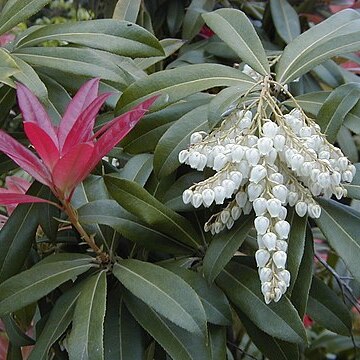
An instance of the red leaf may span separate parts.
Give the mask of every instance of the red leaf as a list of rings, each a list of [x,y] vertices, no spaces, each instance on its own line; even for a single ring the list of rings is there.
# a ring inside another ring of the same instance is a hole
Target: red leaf
[[[38,181],[46,185],[51,185],[50,180],[50,175],[47,169],[38,157],[37,157],[29,150],[14,139],[9,135],[2,130],[0,130],[0,151],[4,152],[8,156],[17,164],[24,170],[34,177]]]
[[[47,167],[50,171],[59,159],[60,157],[59,151],[56,145],[44,130],[40,128],[37,124],[28,122],[24,122],[24,129],[27,136],[31,143],[34,147],[36,151]]]
[[[25,86],[17,82],[17,93],[18,103],[22,113],[25,122],[29,122],[35,124],[48,134],[54,143],[58,146],[57,136],[55,130],[49,117],[47,113],[42,105],[33,93]]]
[[[105,132],[98,140],[95,145],[94,154],[92,160],[92,164],[91,169],[100,161],[102,157],[106,155],[113,147],[123,139],[138,122],[158,97],[159,96],[154,96],[140,104],[128,112],[116,118],[111,122],[111,126],[107,128]],[[102,129],[97,133],[100,133],[104,130]]]
[[[3,205],[17,204],[26,203],[47,203],[54,204],[54,203],[48,200],[29,195],[23,194],[14,193],[10,192],[5,189],[1,189],[0,196],[0,204]]]
[[[67,198],[69,197],[75,187],[89,174],[92,169],[90,166],[93,155],[94,143],[82,143],[73,147],[71,151],[70,151],[61,158],[55,166],[52,173],[53,179],[53,183],[58,190]]]
[[[82,111],[84,111],[95,99],[97,97],[100,78],[96,78],[90,80],[83,85],[81,87],[73,98],[69,104],[61,121],[58,131],[58,135],[60,148],[62,148],[68,134]]]
[[[10,176],[6,177],[5,182],[6,188],[15,193],[20,193],[24,194],[28,190],[31,185],[31,183],[25,179],[17,176]]]
[[[79,143],[86,142],[90,140],[93,135],[93,129],[96,117],[101,107],[108,97],[113,94],[107,93],[98,97],[90,104],[88,108],[83,111],[77,119],[72,128],[68,134],[64,142],[63,148],[61,150],[62,154],[66,153],[74,146]]]

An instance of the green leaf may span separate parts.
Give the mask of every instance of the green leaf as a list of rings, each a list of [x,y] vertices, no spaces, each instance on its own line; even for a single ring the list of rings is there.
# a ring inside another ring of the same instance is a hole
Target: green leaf
[[[114,265],[113,272],[119,281],[132,293],[143,301],[161,315],[165,317],[177,325],[197,335],[203,335],[207,332],[206,325],[206,317],[204,309],[199,298],[194,290],[183,280],[178,276],[167,270],[153,264],[132,259],[121,260]]]
[[[226,338],[226,328],[223,326],[217,326],[209,324],[209,335],[210,351],[210,355],[209,360],[223,360],[227,359],[226,352],[227,347],[226,346],[227,339]]]
[[[8,86],[1,86],[0,89],[0,125],[3,129],[3,123],[6,119],[8,116],[11,109],[12,109],[16,102],[16,98],[14,89]],[[3,70],[0,70],[0,74],[1,72]]]
[[[314,92],[311,92],[295,97],[295,99],[298,105],[306,112],[316,116],[318,113],[323,104],[329,95],[331,93],[328,91],[318,91]],[[287,106],[295,107],[295,104],[293,100],[288,100],[282,103],[285,105],[289,105]]]
[[[287,220],[291,224],[291,228],[288,240],[288,249],[287,253],[288,255],[286,268],[290,272],[291,276],[291,282],[288,290],[290,294],[292,289],[296,281],[303,256],[306,236],[307,226],[307,216],[303,217],[299,217],[293,209],[292,209]]]
[[[256,71],[264,76],[270,73],[270,69],[264,49],[258,36],[252,24],[247,16],[242,11],[234,9],[220,9],[207,14],[203,14],[203,17],[207,25],[233,50],[234,50],[239,57]]]
[[[185,8],[184,10],[185,5],[182,0],[172,0],[168,5],[166,21],[169,30],[169,34],[174,38],[179,31],[183,23],[185,12]]]
[[[188,41],[195,37],[200,31],[204,23],[201,15],[206,12],[210,11],[214,8],[215,2],[214,0],[192,0],[190,6],[187,8],[183,22],[182,33],[182,38],[188,40]]]
[[[181,150],[185,149],[189,146],[191,133],[198,131],[208,131],[207,105],[203,105],[194,109],[183,116],[173,124],[170,127],[164,134],[159,141],[155,149],[154,158],[154,169],[156,176],[160,179],[166,177],[174,171],[181,165],[178,159],[178,155]]]
[[[6,315],[2,317],[2,321],[5,326],[5,330],[10,342],[14,345],[19,347],[32,345],[36,342],[24,332],[22,330],[17,323],[13,317],[14,316],[8,315]]]
[[[359,35],[360,31],[360,16],[355,10],[346,9],[332,16],[303,33],[290,43],[286,47],[280,59],[276,68],[277,80],[281,83],[288,83],[307,72],[320,63],[334,56],[358,50],[360,47]]]
[[[280,36],[286,43],[290,43],[292,41],[298,36],[300,35],[301,31],[299,18],[297,13],[287,0],[270,0],[270,7],[273,21],[277,32]]]
[[[123,179],[118,179],[110,176],[106,176],[105,181],[110,193],[117,202],[128,211],[136,216],[150,226],[196,249],[200,248],[200,240],[199,236],[189,221],[166,207],[139,185],[133,182]]]
[[[124,21],[108,19],[102,19],[98,20],[93,20],[67,23],[63,24],[53,24],[44,26],[24,37],[17,43],[17,48],[29,47],[41,44],[43,42],[52,40],[63,41],[109,52],[120,55],[132,57],[142,57],[163,55],[162,47],[154,35],[138,25]]]
[[[0,15],[0,35],[10,30],[21,22],[26,20],[30,17],[35,14],[51,1],[49,0],[18,0],[14,1],[9,1],[3,9]]]
[[[16,208],[3,227],[0,232],[0,283],[16,273],[20,270],[29,254],[30,249],[35,237],[36,231],[42,215],[43,208],[42,204],[24,204],[16,207]],[[43,190],[43,186],[36,181],[30,188],[27,194],[35,196],[39,196]]]
[[[292,281],[291,286],[291,301],[297,310],[301,319],[305,314],[307,305],[309,292],[312,280],[313,268],[314,250],[312,234],[310,227],[308,227],[305,239],[305,244],[303,254],[300,265],[295,282]]]
[[[360,268],[358,265],[358,261],[360,257],[360,213],[357,212],[346,206],[331,200],[317,199],[322,208],[320,219],[316,219],[316,222],[319,227],[331,246],[343,260],[355,278],[360,282]]]
[[[103,326],[105,315],[106,293],[107,284],[106,281],[106,270],[103,270],[87,279],[83,286],[75,307],[73,318],[72,328],[68,340],[68,347],[69,357],[73,359],[85,360],[99,360],[104,359],[103,338]]]
[[[296,310],[287,298],[283,297],[278,303],[265,304],[260,288],[261,287],[257,272],[245,266],[232,262],[221,272],[216,281],[219,287],[223,289],[225,293],[233,304],[249,317],[252,322],[263,331],[272,336],[289,342],[298,343],[306,343],[306,334],[302,322]]]
[[[30,355],[28,360],[47,360],[49,350],[52,345],[68,328],[72,320],[76,302],[80,294],[82,283],[79,283],[78,285],[65,292],[56,302],[52,309],[43,329],[38,337],[34,347]]]
[[[352,182],[353,183],[349,184],[344,185],[348,193],[347,195],[349,198],[356,199],[360,199],[360,163],[356,163],[358,164],[354,164],[356,168],[356,172]]]
[[[200,275],[202,274],[180,267],[173,267],[169,269],[179,276],[189,284],[195,291],[198,295],[204,308],[208,322],[218,325],[231,325],[232,321],[230,307],[227,299],[224,294],[216,285],[212,284],[211,285]]]
[[[2,48],[0,48],[0,82],[2,82],[9,85],[10,86],[14,86],[13,82],[8,78],[14,74],[19,71],[19,69],[16,63],[13,58],[9,53],[8,51]]]
[[[317,122],[321,127],[322,132],[326,135],[329,142],[333,143],[336,139],[337,134],[347,114],[356,104],[359,100],[360,96],[360,84],[356,83],[349,83],[338,87],[333,91],[329,95],[320,109],[317,118]]]
[[[254,81],[239,70],[231,68],[227,66],[215,64],[195,64],[173,69],[161,71],[153,74],[146,78],[139,80],[132,84],[125,90],[116,107],[116,113],[124,112],[147,98],[156,94],[162,95],[151,109],[155,110],[169,105],[190,95],[213,87],[224,86],[234,86],[242,84],[254,85]]]
[[[23,360],[22,354],[21,347],[18,347],[10,342],[9,342],[6,356],[7,354],[6,360]]]
[[[0,286],[0,316],[20,309],[29,304],[36,301],[49,293],[63,283],[67,281],[75,278],[89,269],[94,266],[92,257],[78,254],[60,254],[49,256],[45,261],[39,263],[35,266],[12,277],[3,282]],[[48,258],[52,258],[50,263]]]
[[[128,239],[139,245],[151,250],[178,255],[183,254],[188,254],[193,252],[192,248],[187,246],[170,236],[166,235],[142,222],[119,206],[114,200],[99,200],[97,201],[93,201],[83,206],[78,209],[79,219],[82,224],[101,224],[109,226],[116,231]]]
[[[246,217],[243,217],[238,220],[236,224],[230,231],[221,233],[213,238],[205,254],[204,261],[204,272],[205,276],[209,282],[213,282],[233,256],[244,241],[249,231],[253,225],[253,218],[250,216]]]
[[[120,171],[118,177],[121,178],[136,182],[137,183],[142,186],[144,186],[148,179],[153,169],[153,155],[149,154],[140,154],[131,158],[126,164]]]
[[[308,315],[322,326],[332,331],[341,335],[349,335],[352,327],[352,322],[349,310],[343,302],[339,299],[337,294],[327,286],[324,282],[317,278],[313,277],[312,285],[311,285],[307,310]]]
[[[336,140],[337,143],[340,148],[345,156],[353,163],[359,161],[359,156],[356,142],[354,137],[350,130],[346,127],[345,126],[341,126],[338,132]]]
[[[271,360],[295,360],[300,359],[299,349],[298,345],[292,343],[286,342],[271,336],[266,333],[258,328],[249,318],[246,314],[237,308],[236,311],[250,338],[259,349],[265,356]]]
[[[126,291],[124,299],[129,310],[134,317],[140,324],[165,350],[169,354],[173,360],[190,360],[209,359],[209,348],[206,343],[204,337],[197,336],[181,328],[176,326],[162,317],[150,307],[140,300]]]
[[[141,0],[118,0],[115,7],[113,15],[113,19],[118,20],[124,20],[135,23],[137,18],[141,3]]]

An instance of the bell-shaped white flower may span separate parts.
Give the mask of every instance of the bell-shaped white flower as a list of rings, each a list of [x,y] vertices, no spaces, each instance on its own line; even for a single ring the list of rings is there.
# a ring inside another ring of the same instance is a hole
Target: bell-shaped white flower
[[[189,189],[187,189],[183,192],[182,197],[182,199],[184,203],[185,204],[189,204],[191,201],[193,195],[193,191]]]
[[[250,183],[247,188],[247,191],[250,203],[251,202],[253,201],[260,196],[264,189],[262,185],[260,184]]]
[[[241,215],[242,210],[241,209],[240,207],[235,205],[231,209],[231,217],[236,221]]]
[[[178,155],[178,159],[180,163],[185,163],[189,157],[189,151],[187,150],[181,150]]]
[[[315,204],[309,204],[308,207],[308,214],[311,218],[315,218],[315,219],[320,217],[321,213],[321,207],[319,205]]]
[[[287,239],[290,231],[290,225],[287,221],[283,220],[279,220],[281,221],[276,222],[275,226],[275,230],[278,235],[279,238],[282,239]]]
[[[233,162],[239,163],[243,158],[245,153],[244,148],[243,146],[239,145],[234,145],[231,151],[231,157]]]
[[[276,199],[272,198],[274,199],[269,199],[267,202],[267,209],[271,217],[278,217],[279,213],[281,209],[281,201],[278,199]]]
[[[213,190],[211,189],[206,189],[202,191],[202,195],[203,201],[205,207],[209,207],[213,202],[215,199],[215,194]]]
[[[203,138],[201,134],[202,133],[197,132],[193,132],[195,133],[191,134],[190,140],[190,144],[196,144],[201,142]]]
[[[287,186],[280,184],[275,186],[272,189],[272,193],[275,197],[276,199],[280,200],[282,204],[286,203],[288,192]]]
[[[273,144],[274,148],[278,151],[283,151],[286,141],[286,139],[284,135],[279,134],[275,136],[273,140]]]
[[[221,186],[215,186],[213,190],[214,191],[215,201],[216,204],[223,204],[224,200],[225,200],[226,194],[225,189]]]
[[[200,158],[201,154],[198,152],[196,151],[194,151],[190,153],[188,160],[190,167],[196,169],[199,164],[200,160]]]
[[[230,178],[234,183],[236,188],[238,188],[240,186],[243,179],[243,178],[242,174],[238,171],[231,171],[230,174]]]
[[[220,213],[220,218],[223,224],[226,224],[228,221],[231,215],[229,210],[225,209]]]
[[[257,184],[258,183],[267,176],[267,171],[265,167],[261,165],[257,165],[253,167],[250,174],[250,181],[251,181]]]
[[[267,201],[265,198],[259,197],[260,198],[256,198],[253,202],[253,206],[256,216],[260,216],[265,214],[267,210]]]
[[[270,254],[267,250],[263,249],[260,249],[256,251],[255,256],[256,262],[258,267],[263,267],[266,265],[270,258]]]
[[[277,275],[286,285],[288,287],[290,283],[290,280],[291,276],[289,271],[284,269],[284,270],[279,271],[277,274]]]
[[[245,155],[247,160],[250,165],[254,166],[259,163],[260,157],[260,153],[258,149],[256,148],[249,148],[246,152],[246,154]]]
[[[227,156],[222,153],[220,153],[216,155],[214,159],[214,163],[213,168],[215,171],[219,171],[227,164],[228,160]]]
[[[276,242],[277,238],[275,234],[271,232],[267,232],[267,233],[263,235],[262,240],[266,248],[270,251],[272,251],[276,249]]]
[[[300,201],[296,203],[295,208],[296,213],[301,217],[305,216],[307,212],[307,204],[305,202],[301,201]]]
[[[275,288],[274,291],[274,302],[278,302],[281,298],[282,297],[282,293],[280,289],[279,288]]]
[[[259,270],[259,276],[260,280],[262,283],[271,281],[273,277],[273,273],[271,269],[272,268],[264,267]]]
[[[202,196],[200,193],[196,192],[194,192],[194,193],[191,200],[192,205],[196,208],[200,207],[201,206],[203,201]]]
[[[285,267],[286,262],[287,258],[287,254],[283,251],[276,251],[273,255],[272,257],[273,261],[277,268],[282,269],[286,268]]]
[[[256,217],[254,221],[255,228],[258,234],[261,235],[265,234],[269,227],[270,223],[269,219],[267,217],[263,216],[258,216],[260,217]]]
[[[287,252],[288,244],[286,241],[282,240],[277,240],[276,243],[276,249],[279,250],[286,252]]]
[[[262,131],[265,136],[272,139],[277,135],[278,131],[279,128],[277,124],[272,121],[267,121],[263,124],[262,129]]]
[[[268,137],[261,137],[258,141],[257,143],[257,147],[260,153],[260,154],[265,155],[269,154],[269,153],[273,147],[273,140]]]

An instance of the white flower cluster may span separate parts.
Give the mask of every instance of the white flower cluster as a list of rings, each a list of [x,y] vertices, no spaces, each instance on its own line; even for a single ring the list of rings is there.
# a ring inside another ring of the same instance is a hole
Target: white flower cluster
[[[277,302],[285,292],[290,282],[290,274],[285,268],[287,257],[287,240],[290,230],[290,224],[286,221],[287,205],[294,207],[297,214],[302,217],[307,214],[313,218],[318,218],[322,210],[312,197],[320,195],[327,197],[335,195],[338,199],[347,194],[341,182],[351,182],[355,173],[355,168],[342,153],[339,149],[329,143],[320,131],[319,126],[299,109],[295,109],[288,114],[274,117],[277,123],[269,119],[260,119],[257,112],[256,119],[250,110],[235,110],[226,117],[219,128],[215,129],[209,134],[202,132],[195,132],[191,136],[189,149],[179,152],[179,161],[189,165],[194,169],[201,171],[207,166],[215,171],[214,175],[184,191],[183,196],[184,203],[190,203],[196,208],[202,206],[209,207],[213,204],[227,204],[221,211],[213,215],[205,225],[205,230],[215,234],[226,228],[230,229],[242,213],[249,214],[253,208],[256,216],[254,221],[259,249],[255,255],[266,303],[273,301]]]

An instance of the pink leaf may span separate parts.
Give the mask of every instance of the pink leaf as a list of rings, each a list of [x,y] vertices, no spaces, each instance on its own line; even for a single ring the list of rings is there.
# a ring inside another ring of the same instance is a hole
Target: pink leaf
[[[14,139],[9,135],[2,130],[0,130],[0,151],[4,152],[8,156],[17,164],[24,170],[34,177],[38,181],[46,185],[51,185],[50,180],[50,175],[47,169],[41,161],[29,150]]]
[[[59,159],[60,157],[59,151],[57,147],[47,133],[36,124],[28,122],[24,122],[24,129],[27,136],[31,143],[34,147],[36,151],[47,167],[50,171]]]
[[[99,162],[101,158],[107,154],[111,149],[125,137],[138,122],[158,97],[159,96],[155,96],[138,105],[134,108],[128,112],[114,119],[111,123],[112,124],[106,131],[98,140],[95,145],[94,154],[92,161],[92,168]]]
[[[61,149],[68,134],[76,121],[81,112],[85,110],[90,104],[97,97],[100,78],[96,78],[90,80],[83,85],[81,87],[73,98],[69,104],[61,121],[58,131],[58,135],[60,147]]]
[[[48,134],[54,143],[58,146],[57,136],[55,130],[47,113],[42,105],[33,93],[25,86],[17,82],[17,93],[18,103],[21,110],[23,116],[24,122],[34,123],[39,127],[43,129],[44,132]]]
[[[24,194],[28,190],[31,185],[31,183],[25,179],[17,176],[10,176],[6,177],[5,182],[6,188],[15,193],[20,193]]]
[[[47,203],[54,204],[54,203],[48,200],[33,196],[24,194],[13,193],[9,192],[2,192],[4,191],[0,192],[0,204],[3,205],[17,204],[24,203]],[[2,189],[5,190],[7,189]]]
[[[88,108],[83,111],[77,119],[69,133],[68,133],[62,149],[62,154],[66,153],[75,145],[79,143],[89,141],[93,134],[93,129],[96,117],[101,107],[108,97],[113,94],[107,93],[108,94],[103,94],[98,97],[90,104]]]
[[[52,173],[53,179],[53,183],[58,190],[66,197],[70,195],[75,187],[90,173],[91,169],[89,165],[93,156],[94,143],[82,143],[73,147],[73,149],[62,157],[55,166]]]

